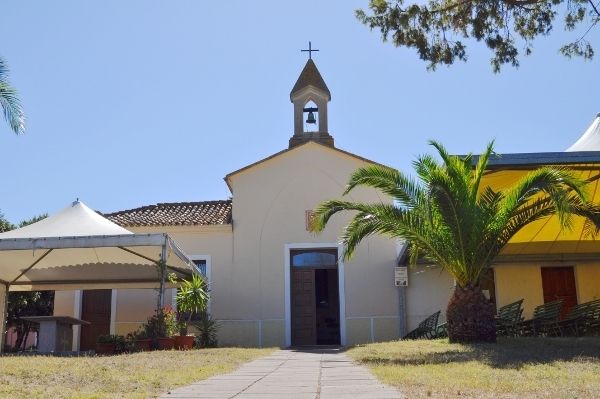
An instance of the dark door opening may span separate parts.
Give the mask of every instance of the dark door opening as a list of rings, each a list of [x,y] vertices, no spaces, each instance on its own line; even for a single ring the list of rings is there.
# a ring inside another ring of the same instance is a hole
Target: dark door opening
[[[102,335],[106,335],[110,333],[111,301],[111,289],[106,290],[84,290],[82,293],[81,319],[90,322],[90,325],[84,325],[81,327],[80,348],[81,351],[94,349],[98,336]]]
[[[340,339],[339,301],[338,273],[338,269],[315,269],[315,276],[316,320],[316,345],[340,345]]]
[[[541,269],[543,293],[545,303],[560,299],[564,300],[563,308],[561,312],[561,319],[565,317],[572,306],[577,305],[577,294],[573,267],[542,267]]]
[[[319,250],[295,250],[291,252],[291,285],[291,314],[292,346],[329,345],[340,345],[340,325],[339,294],[337,259],[337,249]]]

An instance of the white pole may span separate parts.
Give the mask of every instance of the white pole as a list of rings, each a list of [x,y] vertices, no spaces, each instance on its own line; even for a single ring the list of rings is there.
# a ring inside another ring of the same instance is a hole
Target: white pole
[[[399,303],[399,338],[402,338],[407,332],[406,307],[407,309],[406,302],[406,288],[407,287],[403,286],[398,287]]]
[[[7,308],[8,302],[8,288],[9,288],[8,284],[0,284],[0,353],[4,353],[4,349],[6,334]]]
[[[161,309],[164,307],[164,296],[166,277],[167,253],[167,243],[165,242],[162,247],[161,255],[161,259],[159,263],[160,282],[159,285],[158,308]]]

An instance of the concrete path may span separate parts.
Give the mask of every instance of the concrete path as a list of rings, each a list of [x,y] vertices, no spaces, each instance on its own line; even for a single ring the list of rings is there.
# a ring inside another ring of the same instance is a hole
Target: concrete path
[[[248,363],[232,373],[218,376],[184,387],[172,391],[162,396],[163,399],[178,398],[245,399],[346,399],[390,399],[405,398],[398,391],[377,381],[367,369],[354,363],[338,349],[321,349],[317,350],[280,350],[269,356]]]

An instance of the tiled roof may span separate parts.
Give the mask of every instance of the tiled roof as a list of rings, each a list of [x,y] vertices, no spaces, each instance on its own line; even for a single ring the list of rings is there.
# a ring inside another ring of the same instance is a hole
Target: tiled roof
[[[329,90],[316,66],[313,60],[309,59],[306,64],[301,73],[290,94],[291,99],[295,93],[300,90],[309,85],[311,85],[325,92],[331,101],[331,95]]]
[[[123,227],[132,226],[162,226],[185,225],[222,225],[231,223],[232,205],[231,200],[218,200],[214,201],[190,202],[168,203],[159,203],[155,205],[149,205],[133,209],[104,214],[104,216],[113,222]]]

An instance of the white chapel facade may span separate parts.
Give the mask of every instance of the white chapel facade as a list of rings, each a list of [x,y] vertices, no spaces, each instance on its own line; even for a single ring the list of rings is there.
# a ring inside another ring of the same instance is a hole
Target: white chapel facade
[[[440,270],[419,270],[410,273],[408,290],[400,289],[394,285],[394,268],[397,264],[399,243],[375,235],[362,242],[351,260],[343,261],[339,237],[351,215],[336,216],[319,235],[309,232],[310,211],[324,200],[341,197],[349,176],[358,168],[374,162],[337,148],[329,131],[327,106],[332,97],[313,60],[309,58],[290,94],[294,112],[294,132],[285,150],[228,174],[224,179],[231,192],[231,200],[157,204],[104,215],[109,219],[135,233],[166,232],[176,240],[184,251],[199,265],[209,282],[211,293],[209,312],[219,323],[218,339],[220,345],[260,346],[343,345],[398,339],[402,330],[413,327],[451,295],[452,279],[440,277]],[[154,290],[115,289],[90,291],[56,291],[55,313],[97,320],[96,327],[76,332],[77,349],[85,349],[98,333],[126,334],[136,329],[154,311],[156,294]],[[350,200],[366,202],[391,202],[375,191],[356,189],[348,196]],[[428,274],[434,275],[439,287],[420,292],[420,281],[430,280]],[[307,131],[307,125],[315,125],[315,131]]]

